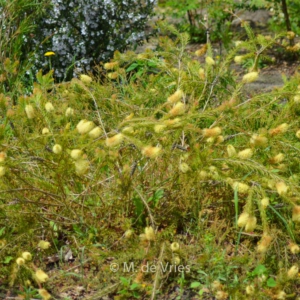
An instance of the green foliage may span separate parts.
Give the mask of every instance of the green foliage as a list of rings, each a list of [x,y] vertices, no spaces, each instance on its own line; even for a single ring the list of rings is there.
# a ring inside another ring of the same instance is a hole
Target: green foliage
[[[68,256],[64,253],[67,243],[80,267],[80,274],[68,272],[68,285],[81,278],[90,290],[105,294],[118,294],[119,299],[131,297],[154,297],[172,281],[180,286],[180,296],[185,289],[214,296],[219,292],[241,299],[247,286],[253,284],[258,287],[254,294],[257,300],[265,291],[273,299],[280,289],[292,294],[294,278],[284,276],[293,263],[293,256],[286,250],[288,243],[299,243],[299,136],[299,75],[293,78],[280,88],[248,98],[243,90],[259,76],[259,60],[277,39],[257,36],[245,25],[249,40],[232,49],[223,60],[216,60],[209,44],[205,64],[195,60],[185,51],[189,39],[187,34],[178,32],[175,27],[162,24],[162,31],[170,30],[176,38],[161,37],[158,52],[148,51],[141,54],[116,52],[111,61],[98,68],[99,77],[86,75],[58,84],[54,84],[52,72],[44,75],[39,71],[32,95],[18,97],[18,105],[14,105],[2,94],[0,100],[0,107],[3,118],[1,126],[0,177],[0,229],[0,262],[5,265],[0,271],[5,279],[2,284],[11,288],[24,285],[28,278],[34,287],[44,286],[44,282],[37,282],[34,263],[39,262],[39,268],[46,269],[45,257],[53,259],[59,253],[56,263],[62,268],[68,270]],[[254,59],[250,72],[241,78],[231,71],[231,65],[240,49],[245,49],[248,56]],[[20,265],[16,260],[25,249],[33,253],[33,260]],[[61,275],[56,273],[46,284],[56,290],[55,284],[62,281]],[[132,262],[137,269],[125,272],[123,264]],[[155,266],[154,271],[144,271],[148,265]],[[121,268],[112,270],[112,263],[117,264]],[[90,273],[85,275],[85,263]]]

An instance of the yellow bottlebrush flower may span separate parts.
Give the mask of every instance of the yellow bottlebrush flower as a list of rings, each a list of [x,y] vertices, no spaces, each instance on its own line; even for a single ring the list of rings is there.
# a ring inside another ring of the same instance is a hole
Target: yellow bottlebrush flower
[[[181,102],[179,102],[175,104],[173,108],[169,111],[169,114],[174,117],[175,116],[183,114],[185,111],[185,105]]]
[[[112,73],[108,73],[107,76],[108,78],[113,80],[118,78],[118,73],[116,72],[110,72]]]
[[[299,140],[300,138],[300,131],[299,129],[296,133],[296,136]]]
[[[126,116],[124,120],[126,121],[130,120],[134,117],[134,113],[129,114],[128,116]]]
[[[42,283],[46,282],[49,278],[49,277],[43,270],[39,269],[35,272],[35,278],[37,282]]]
[[[40,242],[39,240],[38,247],[44,250],[48,249],[51,245],[48,241],[41,240]]]
[[[117,146],[117,145],[121,144],[124,138],[124,135],[121,133],[119,133],[113,136],[114,137],[108,138],[106,140],[106,146],[111,147]]]
[[[30,261],[32,258],[32,256],[30,252],[26,251],[22,253],[22,256],[25,260]]]
[[[202,133],[204,137],[215,137],[221,134],[222,130],[220,127],[215,127],[213,128],[206,128],[202,130]]]
[[[25,259],[21,257],[18,257],[16,260],[17,265],[19,265],[20,266],[25,264]]]
[[[50,112],[54,111],[54,107],[52,103],[51,102],[47,102],[45,105],[45,110],[50,113]]]
[[[291,40],[294,39],[295,35],[296,34],[292,31],[288,31],[287,34],[287,38]]]
[[[215,64],[215,62],[213,58],[209,56],[208,55],[205,59],[206,64],[210,66],[216,65]]]
[[[53,153],[58,154],[60,154],[62,151],[62,146],[58,144],[55,144],[52,149]]]
[[[77,160],[81,158],[83,154],[83,151],[79,149],[75,149],[70,152],[70,156],[75,160]]]
[[[227,147],[227,152],[229,157],[232,157],[236,156],[237,153],[236,150],[233,145],[229,144]]]
[[[92,82],[92,78],[90,76],[83,74],[82,74],[79,76],[81,81],[86,84],[88,84]]]
[[[134,134],[134,130],[133,127],[129,126],[126,126],[128,127],[124,127],[122,130],[122,133],[129,134]]]
[[[102,131],[100,127],[98,126],[96,127],[89,132],[88,134],[91,138],[95,139],[100,137],[102,133]]]
[[[179,256],[177,255],[176,254],[173,258],[173,264],[175,265],[179,265],[181,261]]]
[[[79,159],[79,160],[74,161],[76,174],[80,176],[80,175],[84,175],[89,169],[90,165],[89,161],[85,159]]]
[[[179,118],[174,118],[176,119],[166,120],[165,119],[164,124],[167,126],[171,126],[176,128],[176,127],[180,126],[180,123],[181,119]]]
[[[246,293],[247,295],[251,295],[254,294],[255,290],[255,289],[253,285],[249,285],[247,286],[246,287]]]
[[[284,123],[280,125],[275,128],[270,130],[269,133],[272,136],[278,135],[284,133],[288,130],[289,126],[287,123]]]
[[[247,212],[243,212],[239,217],[237,223],[238,227],[244,227],[247,223],[250,216]]]
[[[257,80],[259,76],[258,72],[252,72],[245,74],[243,77],[242,82],[245,83],[249,83],[253,82]]]
[[[251,232],[255,230],[257,223],[257,218],[254,216],[249,216],[249,217],[246,223],[245,227],[245,231],[247,232]]]
[[[190,166],[189,168],[188,164],[184,163],[180,163],[179,166],[179,170],[183,173],[185,173],[189,171],[190,170]]]
[[[292,254],[298,254],[300,252],[300,248],[297,244],[293,243],[290,243],[289,246],[289,248]]]
[[[299,267],[295,265],[294,265],[288,270],[287,275],[287,276],[290,280],[291,279],[295,278],[298,274],[299,270]]]
[[[218,300],[224,300],[228,299],[228,293],[224,291],[220,290],[221,291],[217,291],[215,295],[215,299]]]
[[[25,111],[28,118],[29,119],[33,119],[35,116],[35,111],[32,105],[28,104],[30,105],[26,105],[25,107]]]
[[[116,68],[117,67],[119,63],[117,62],[108,62],[110,63],[105,63],[104,65],[104,69],[108,70],[112,70]]]
[[[156,133],[160,133],[164,131],[166,129],[166,125],[159,124],[154,126],[154,130]]]
[[[262,254],[266,253],[271,243],[272,239],[272,237],[268,235],[263,235],[263,236],[259,243],[257,247],[257,252],[260,253],[264,253]]]
[[[295,223],[300,223],[300,207],[299,205],[295,205],[293,208],[292,217],[292,221],[297,222]]]
[[[198,72],[198,74],[200,78],[201,79],[205,79],[205,70],[202,68],[200,68]]]
[[[158,147],[147,146],[142,149],[142,154],[147,157],[150,158],[155,158],[160,154],[161,150],[161,149],[162,148]]]
[[[219,290],[223,289],[223,287],[221,283],[219,282],[221,281],[216,280],[212,282],[211,286],[213,291]]]
[[[243,150],[239,152],[238,152],[237,156],[241,159],[250,159],[252,157],[253,153],[252,149],[248,148],[244,150]]]
[[[46,127],[42,129],[42,134],[45,135],[49,133],[50,132],[48,128],[47,129]]]
[[[244,61],[245,57],[243,56],[235,56],[234,58],[234,62],[238,64],[242,64]]]
[[[283,195],[287,193],[288,189],[288,186],[283,182],[279,182],[277,183],[276,184],[276,188],[279,195]]]
[[[5,152],[0,152],[0,162],[4,162],[7,156]]]
[[[274,299],[281,300],[285,300],[286,298],[286,293],[282,290],[283,291],[279,291],[275,297],[277,297]]]
[[[179,243],[175,242],[173,242],[170,246],[170,247],[173,253],[174,252],[178,252],[180,248],[180,247]]]
[[[261,200],[261,202],[262,208],[265,209],[269,204],[269,198],[265,197]]]
[[[208,176],[209,176],[207,172],[203,170],[202,169],[199,173],[199,178],[203,180],[208,178]]]
[[[82,120],[78,123],[76,127],[78,132],[81,134],[85,134],[91,131],[95,126],[95,124],[91,121],[89,121],[85,119]]]
[[[50,56],[54,56],[55,54],[55,52],[51,51],[49,51],[45,53],[44,56],[49,57]]]
[[[225,139],[224,136],[221,135],[216,138],[216,143],[219,144],[223,142],[224,142]]]
[[[74,114],[74,109],[69,107],[66,109],[65,116],[67,117],[75,115]]]
[[[246,184],[238,182],[234,182],[233,185],[233,189],[238,191],[238,193],[242,193],[243,194],[248,192],[249,190],[249,186]]]
[[[300,104],[300,95],[298,94],[299,95],[295,95],[293,99],[294,103],[298,104],[299,102]]]
[[[265,137],[260,135],[254,134],[250,139],[250,145],[256,147],[263,147],[267,145],[268,139]]]
[[[184,95],[182,90],[178,89],[180,90],[178,90],[174,93],[168,97],[167,102],[170,103],[175,103],[181,100],[183,96]]]
[[[207,51],[207,47],[208,47],[206,43],[204,46],[203,46],[199,49],[195,51],[195,55],[199,57],[203,56],[206,52]]]
[[[6,172],[6,168],[4,166],[0,166],[0,177],[4,176]]]
[[[129,239],[133,234],[133,230],[129,229],[125,231],[124,235],[126,239]]]
[[[40,296],[41,296],[43,300],[47,300],[51,299],[52,296],[51,295],[46,289],[38,289],[38,292]]]
[[[155,234],[154,229],[150,226],[149,226],[145,228],[145,234],[146,240],[151,241],[155,240]]]
[[[270,159],[270,163],[275,164],[281,163],[284,159],[285,158],[283,153],[280,153]]]

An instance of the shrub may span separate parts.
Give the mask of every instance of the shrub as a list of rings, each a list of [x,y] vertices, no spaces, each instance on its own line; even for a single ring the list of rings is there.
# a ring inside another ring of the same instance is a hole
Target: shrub
[[[114,51],[119,50],[121,51],[130,45],[136,44],[145,38],[144,28],[149,17],[153,12],[153,8],[155,4],[155,0],[145,0],[141,1],[137,0],[109,0],[105,1],[101,0],[94,1],[70,0],[65,1],[57,0],[51,0],[52,5],[43,19],[38,20],[33,39],[27,41],[31,48],[36,50],[34,56],[35,71],[41,68],[46,69],[49,67],[49,60],[43,56],[48,51],[53,51],[56,55],[51,57],[51,67],[54,67],[55,71],[54,76],[60,80],[79,73],[90,71],[92,66],[111,57]]]

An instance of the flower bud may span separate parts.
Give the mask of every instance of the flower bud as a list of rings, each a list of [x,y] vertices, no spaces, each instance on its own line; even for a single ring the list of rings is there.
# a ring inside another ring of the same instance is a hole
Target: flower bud
[[[279,182],[277,183],[276,184],[276,188],[279,195],[283,195],[287,193],[288,189],[288,185],[287,187],[286,184],[283,182]]]
[[[280,153],[278,154],[272,158],[270,159],[270,163],[275,164],[281,163],[284,159],[284,154],[282,153]]]
[[[170,103],[175,103],[181,100],[183,96],[184,95],[182,90],[178,90],[170,96],[168,97],[167,102]]]
[[[69,117],[74,115],[74,109],[69,107],[66,109],[65,116],[68,117]]]
[[[245,58],[245,56],[235,56],[234,58],[234,62],[238,64],[242,64],[244,62]]]
[[[292,217],[292,221],[297,222],[295,223],[300,223],[300,207],[299,205],[295,205],[293,208]]]
[[[254,286],[252,285],[248,285],[246,288],[246,293],[247,295],[251,295],[254,294],[255,290]]]
[[[89,121],[85,119],[82,120],[78,123],[76,127],[78,132],[81,134],[85,134],[91,131],[95,126],[95,124],[91,121]]]
[[[237,156],[241,159],[250,159],[252,157],[253,153],[252,149],[248,148],[244,150],[243,150],[239,152],[238,152]]]
[[[35,278],[38,283],[42,283],[46,282],[49,278],[47,274],[43,271],[40,269],[38,269],[35,273]]]
[[[237,154],[236,150],[233,145],[231,145],[231,144],[227,146],[227,152],[229,157],[233,157]]]
[[[44,241],[42,240],[38,243],[38,247],[44,250],[48,249],[51,245],[48,241]]]
[[[290,279],[292,279],[296,277],[299,271],[299,270],[298,266],[295,265],[293,266],[289,269],[287,273],[287,277]]]
[[[189,171],[190,170],[190,166],[189,168],[188,164],[184,163],[180,163],[179,166],[179,170],[183,173],[185,173]]]
[[[88,134],[91,138],[96,139],[100,137],[102,133],[102,131],[100,127],[98,126],[96,127],[89,132]]]
[[[26,260],[29,261],[32,259],[32,256],[30,252],[25,251],[25,252],[22,253],[22,257]]]
[[[290,243],[289,246],[289,248],[292,254],[298,254],[300,252],[300,248],[297,244],[293,243]]]
[[[279,291],[275,297],[277,298],[275,299],[281,300],[285,300],[286,298],[286,293],[282,290],[283,291]]]
[[[62,146],[58,144],[55,144],[52,149],[53,153],[58,154],[60,154],[62,151]]]
[[[233,186],[233,189],[238,191],[238,193],[242,193],[243,194],[248,192],[249,190],[249,186],[246,184],[238,182],[234,182],[232,188]]]
[[[18,257],[16,260],[17,265],[20,266],[25,264],[25,259],[21,257]]]
[[[257,250],[258,253],[262,253],[262,254],[266,253],[271,243],[272,239],[272,237],[268,235],[263,235],[263,236],[258,245]]]
[[[219,127],[216,127],[212,128],[206,128],[202,130],[202,133],[204,137],[215,137],[220,135],[222,131],[223,130]]]
[[[75,169],[76,173],[78,176],[83,175],[89,170],[90,165],[88,160],[84,159],[79,159],[74,162],[75,165]]]
[[[251,232],[255,230],[257,224],[257,220],[255,216],[249,216],[249,217],[246,223],[245,227],[245,231],[247,232]]]
[[[264,210],[269,204],[269,198],[265,197],[261,200],[261,205]]]
[[[215,65],[215,62],[213,58],[209,56],[208,55],[205,59],[205,61],[208,66],[212,66]]]
[[[0,166],[0,177],[3,177],[6,173],[6,168],[4,166]]]
[[[83,83],[88,84],[92,82],[92,78],[90,76],[83,74],[81,74],[80,77],[80,79]]]
[[[47,102],[45,105],[45,110],[50,113],[50,112],[54,111],[54,107],[52,103],[51,102]]]
[[[47,129],[46,127],[42,129],[42,134],[45,135],[49,133],[50,132],[48,128]]]
[[[174,242],[170,245],[172,252],[178,252],[180,248],[180,247],[179,243],[175,242]]]
[[[29,119],[33,119],[35,116],[35,111],[32,105],[26,105],[25,107],[25,111],[28,118]]]
[[[118,66],[118,62],[108,62],[110,63],[105,63],[104,65],[104,69],[108,70],[112,70],[116,68]]]
[[[155,158],[160,154],[161,150],[161,149],[162,148],[158,147],[147,146],[142,149],[142,154],[146,157],[151,158]]]
[[[150,226],[148,227],[146,227],[145,230],[145,234],[146,240],[151,241],[155,240],[155,233],[152,227]]]
[[[117,145],[121,144],[124,138],[124,137],[122,133],[119,133],[113,136],[114,137],[108,138],[106,140],[106,146],[111,147],[117,146]]]
[[[253,82],[257,80],[259,75],[258,76],[258,72],[252,72],[248,73],[243,76],[242,83],[249,83]]]
[[[272,136],[278,135],[284,133],[288,130],[289,126],[287,123],[284,123],[280,125],[275,128],[270,130],[269,133]]]
[[[166,125],[159,124],[154,126],[154,131],[157,133],[163,132],[166,128]]]
[[[83,151],[79,149],[75,149],[70,152],[70,156],[75,160],[77,160],[81,158],[83,154]]]
[[[299,140],[300,138],[300,131],[299,129],[296,133],[296,136]]]
[[[238,227],[242,227],[246,226],[247,223],[250,216],[247,212],[243,212],[239,217],[237,223]]]
[[[43,300],[47,300],[51,299],[52,296],[51,295],[46,289],[38,289],[38,292],[40,296],[41,296]]]
[[[268,139],[265,137],[260,135],[254,134],[250,139],[250,145],[256,147],[265,147],[267,145]]]
[[[124,235],[126,239],[129,239],[133,234],[133,230],[129,229],[125,231]]]
[[[183,114],[185,111],[185,105],[181,102],[177,102],[179,103],[176,103],[174,107],[169,111],[169,114],[174,117],[175,116]]]

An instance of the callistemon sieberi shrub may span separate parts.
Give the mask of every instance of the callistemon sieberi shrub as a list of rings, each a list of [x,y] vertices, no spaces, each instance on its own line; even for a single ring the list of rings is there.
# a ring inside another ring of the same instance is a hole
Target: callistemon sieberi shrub
[[[180,230],[202,223],[202,211],[209,209],[213,218],[226,218],[229,226],[240,227],[243,232],[255,232],[262,238],[256,251],[265,253],[272,243],[272,231],[283,230],[293,239],[300,219],[299,187],[299,140],[300,136],[299,113],[299,76],[294,78],[282,87],[268,93],[256,94],[249,98],[243,92],[244,87],[259,77],[259,70],[246,71],[242,78],[233,75],[229,67],[240,48],[234,48],[225,59],[216,60],[209,46],[205,60],[202,64],[184,50],[189,38],[184,34],[178,34],[175,43],[168,38],[160,38],[161,52],[147,51],[141,54],[130,52],[124,54],[116,53],[114,59],[104,64],[100,79],[83,73],[78,79],[54,85],[51,73],[42,76],[40,71],[32,95],[18,98],[18,106],[10,107],[8,98],[1,96],[1,114],[7,117],[1,128],[0,182],[2,215],[0,225],[7,228],[4,235],[18,237],[28,243],[28,236],[36,236],[38,227],[43,233],[44,238],[53,234],[53,223],[56,232],[66,235],[93,228],[90,241],[111,245],[132,227],[142,231],[145,226],[150,225],[161,230],[170,227]]]

